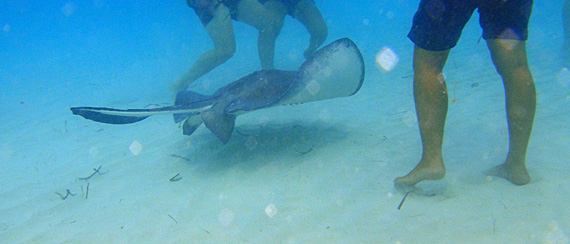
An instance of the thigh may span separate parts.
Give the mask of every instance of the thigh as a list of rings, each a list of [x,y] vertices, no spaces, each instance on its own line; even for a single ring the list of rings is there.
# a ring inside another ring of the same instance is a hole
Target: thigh
[[[413,19],[413,25],[408,36],[414,43],[425,50],[436,51],[441,51],[450,49],[456,45],[461,35],[462,30],[476,8],[478,0],[422,0],[416,13]]]
[[[205,27],[205,28],[213,42],[215,49],[221,49],[235,47],[235,37],[229,8],[222,4],[220,4],[212,13],[213,16],[209,23]]]
[[[326,24],[324,19],[320,11],[313,0],[298,0],[295,4],[293,9],[289,14],[294,18],[301,22],[305,26],[308,28],[311,27],[317,28],[322,27],[326,28]]]
[[[287,14],[288,14],[289,10],[287,4],[280,0],[259,0],[260,4],[261,2],[265,8],[269,11],[277,18],[279,18],[284,19]]]
[[[267,26],[275,21],[278,17],[276,14],[269,10],[257,0],[241,0],[237,7],[237,20],[241,22],[245,23],[259,30],[263,29]]]
[[[487,40],[488,47],[491,53],[492,60],[499,74],[503,75],[502,76],[511,74],[513,72],[519,72],[521,67],[528,71],[528,64],[526,50],[526,45],[525,41],[514,40],[492,39]]]
[[[492,39],[504,39],[519,40],[523,41],[528,39],[528,24],[532,9],[533,0],[511,0],[507,1],[497,0],[489,0],[485,1],[481,1],[481,5],[479,6],[480,20],[481,27],[483,28],[483,37],[485,40]]]

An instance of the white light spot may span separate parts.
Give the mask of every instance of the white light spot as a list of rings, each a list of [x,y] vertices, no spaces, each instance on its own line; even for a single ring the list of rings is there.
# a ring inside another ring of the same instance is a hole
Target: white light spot
[[[487,182],[491,182],[493,179],[493,177],[491,176],[487,176],[486,179]]]
[[[516,40],[500,39],[499,41],[501,45],[505,48],[509,50],[513,50],[518,44],[521,41]]]
[[[450,183],[452,184],[456,184],[458,181],[456,177],[450,177],[448,178]]]
[[[332,68],[327,66],[325,67],[320,67],[319,74],[320,75],[323,77],[328,77],[332,75]]]
[[[98,148],[94,146],[95,147],[91,147],[89,150],[89,154],[93,157],[96,157],[98,154]]]
[[[406,126],[411,127],[416,126],[417,122],[417,118],[415,114],[413,112],[409,111],[402,116],[402,121]]]
[[[61,10],[64,15],[67,16],[71,16],[75,12],[77,7],[76,6],[74,3],[66,3],[62,8]]]
[[[331,114],[329,110],[327,109],[322,109],[319,114],[319,117],[321,121],[325,122],[329,121],[332,115]]]
[[[11,26],[8,24],[6,24],[3,28],[4,31],[6,32],[10,32],[11,30]]]
[[[343,200],[339,199],[336,201],[337,206],[341,207],[342,205],[343,207]]]
[[[320,90],[320,85],[317,81],[313,80],[311,80],[306,86],[306,88],[311,95],[316,95]]]
[[[258,123],[264,126],[268,123],[269,119],[269,117],[265,115],[261,116],[259,116],[258,121]]]
[[[393,197],[393,193],[392,192],[388,192],[387,194],[387,198],[390,199]]]
[[[570,72],[567,68],[563,68],[557,75],[557,81],[560,86],[564,88],[570,85]]]
[[[437,77],[439,82],[442,84],[444,84],[446,80],[446,77],[444,73],[439,73]]]
[[[391,71],[397,64],[399,60],[399,59],[396,53],[391,49],[387,47],[383,47],[376,55],[376,63],[383,69],[387,71]]]
[[[520,38],[516,32],[509,28],[507,28],[499,35],[498,40],[501,45],[505,48],[511,50],[515,48],[520,42]]]
[[[271,218],[275,216],[277,212],[277,210],[276,206],[272,203],[270,203],[265,209],[265,214],[266,212],[267,216]]]
[[[558,223],[554,220],[550,220],[552,221],[548,224],[549,230],[546,235],[543,243],[569,243],[570,240],[563,230],[560,229]]]
[[[245,141],[245,146],[250,150],[251,150],[255,149],[258,143],[255,137],[253,136],[248,136],[248,138],[246,142]]]
[[[235,216],[233,212],[229,209],[228,208],[224,208],[218,215],[218,219],[221,224],[227,227],[233,220]]]
[[[133,141],[129,147],[130,150],[133,155],[139,155],[142,150],[143,147],[142,146],[137,140]]]
[[[287,55],[287,56],[289,60],[294,61],[299,59],[299,55],[300,51],[296,49],[292,49]]]

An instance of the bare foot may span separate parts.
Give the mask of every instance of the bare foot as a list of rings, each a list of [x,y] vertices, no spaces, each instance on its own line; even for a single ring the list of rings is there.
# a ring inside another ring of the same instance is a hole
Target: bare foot
[[[442,179],[445,175],[446,170],[442,160],[436,160],[431,162],[427,162],[427,160],[422,160],[412,171],[405,176],[396,178],[394,181],[396,188],[407,190],[415,189],[415,185],[420,182],[426,180],[437,180]]]
[[[508,165],[505,163],[491,169],[487,171],[486,175],[500,177],[506,179],[510,181],[516,185],[527,185],[530,181],[530,177],[525,166],[514,166]]]

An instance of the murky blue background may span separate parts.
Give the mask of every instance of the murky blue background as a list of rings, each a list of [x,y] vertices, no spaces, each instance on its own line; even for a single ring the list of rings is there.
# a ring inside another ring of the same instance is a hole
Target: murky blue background
[[[448,74],[449,99],[457,99],[455,107],[450,101],[444,153],[448,159],[448,178],[434,188],[443,187],[434,200],[415,198],[416,204],[406,203],[410,211],[405,215],[394,211],[402,196],[392,192],[392,180],[410,170],[420,157],[419,138],[412,109],[412,44],[406,37],[419,1],[394,0],[335,1],[314,0],[324,16],[329,32],[326,43],[349,36],[360,48],[366,63],[366,82],[354,99],[285,109],[293,122],[284,119],[280,111],[266,111],[244,118],[243,131],[258,135],[257,148],[248,150],[248,138],[238,136],[225,147],[204,130],[190,138],[176,137],[180,132],[168,117],[126,127],[102,126],[70,114],[69,106],[106,106],[115,108],[139,108],[149,104],[166,104],[171,102],[167,86],[187,71],[198,57],[212,46],[206,32],[192,9],[184,1],[23,1],[5,0],[0,2],[0,239],[3,243],[60,243],[62,240],[93,241],[105,232],[109,242],[129,241],[122,235],[122,220],[131,216],[121,216],[118,201],[129,209],[138,209],[133,222],[154,223],[154,213],[163,217],[155,226],[169,231],[161,232],[148,225],[136,226],[126,236],[142,235],[138,229],[164,233],[164,242],[175,242],[178,236],[203,237],[202,243],[235,240],[254,240],[297,244],[280,231],[293,230],[299,243],[396,243],[399,240],[414,240],[415,235],[400,231],[406,228],[426,233],[427,241],[446,240],[449,243],[497,240],[496,243],[567,243],[568,238],[546,235],[555,227],[568,234],[570,211],[568,208],[568,118],[570,118],[570,73],[564,69],[560,53],[563,39],[560,1],[535,1],[527,44],[529,62],[538,88],[537,114],[527,161],[533,181],[529,186],[514,188],[506,182],[495,181],[486,185],[479,171],[503,161],[507,142],[501,81],[493,68],[484,41],[479,42],[481,31],[476,12],[464,30],[459,45],[452,51],[444,73]],[[233,58],[198,80],[189,89],[206,93],[261,68],[257,54],[257,30],[238,22],[234,22],[237,51]],[[277,41],[275,68],[295,70],[302,62],[309,35],[299,22],[289,17]],[[82,184],[73,178],[90,173],[91,168],[102,165],[111,172],[94,184],[91,201],[62,201],[53,193],[67,188],[77,192]],[[286,214],[289,207],[291,215],[275,215],[286,224],[263,234],[248,227],[278,225],[268,221],[262,210],[270,203]],[[384,47],[394,50],[400,60],[391,72],[380,69],[374,57]],[[240,227],[220,237],[216,218],[230,209],[236,214],[235,225]],[[141,141],[147,153],[140,163],[129,157],[128,146],[134,139]],[[184,180],[177,187],[161,186],[157,178],[183,172]],[[303,202],[307,194],[322,202],[330,214],[312,214],[313,202]],[[445,208],[457,215],[448,215],[447,220],[456,225],[465,223],[465,232],[445,232]],[[126,218],[111,220],[108,225],[85,234],[89,221],[103,222],[114,215]],[[490,212],[477,208],[493,206],[486,228],[468,221]],[[262,216],[250,217],[249,212],[240,214],[238,206],[255,205]],[[192,163],[182,162],[173,169],[171,153],[191,158]],[[190,227],[174,231],[167,214],[171,214],[181,222],[178,226]],[[151,207],[155,204],[184,210],[160,212]],[[104,197],[104,192],[130,192],[131,196]],[[443,218],[434,223],[420,216],[432,213]],[[295,151],[315,146],[314,154],[298,155]],[[328,225],[335,231],[316,235],[311,228],[325,229]],[[258,198],[240,200],[240,193],[250,193]],[[281,164],[276,162],[292,153],[294,159]],[[269,121],[268,132],[255,126]],[[303,140],[285,136],[298,132]],[[267,187],[255,179],[263,179],[269,182]],[[263,176],[276,174],[276,178],[264,179]],[[93,213],[77,214],[92,208]],[[166,193],[151,192],[154,187]]]

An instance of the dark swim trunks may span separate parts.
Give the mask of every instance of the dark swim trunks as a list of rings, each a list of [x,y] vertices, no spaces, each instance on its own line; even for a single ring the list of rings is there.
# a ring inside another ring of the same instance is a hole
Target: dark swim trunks
[[[281,3],[285,6],[287,10],[287,14],[294,17],[294,12],[296,8],[297,4],[302,0],[260,0],[258,1],[262,4],[264,4],[269,1],[276,1]]]
[[[213,11],[221,4],[229,8],[231,17],[233,20],[237,20],[237,6],[240,0],[187,0],[187,3],[190,8],[193,8],[196,14],[200,19],[204,27],[213,19]]]
[[[457,43],[465,25],[471,17],[476,8],[480,15],[480,24],[483,30],[483,37],[485,40],[490,39],[501,39],[524,40],[528,40],[528,24],[533,4],[533,0],[432,0],[421,0],[418,10],[415,15],[413,21],[413,25],[408,36],[415,44],[424,49],[432,51],[441,51],[453,48]]]

